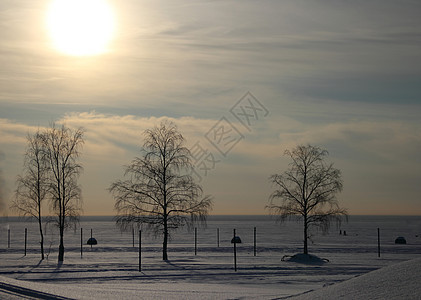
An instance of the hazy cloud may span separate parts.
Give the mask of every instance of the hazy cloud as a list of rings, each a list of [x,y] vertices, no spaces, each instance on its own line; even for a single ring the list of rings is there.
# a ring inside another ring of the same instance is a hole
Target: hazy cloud
[[[264,213],[263,207],[270,189],[267,179],[269,175],[280,172],[288,166],[288,160],[283,156],[284,150],[292,148],[301,143],[310,143],[327,149],[330,153],[330,158],[343,172],[345,179],[345,190],[342,197],[350,209],[357,210],[359,199],[392,203],[397,194],[396,187],[412,187],[405,190],[406,199],[400,199],[410,207],[414,205],[413,200],[419,189],[417,183],[421,179],[418,171],[419,159],[418,151],[421,147],[421,131],[418,124],[399,121],[369,120],[323,123],[305,123],[284,115],[279,115],[275,118],[271,118],[248,131],[243,131],[245,138],[225,157],[219,156],[220,163],[205,177],[203,182],[206,192],[215,195],[216,213],[221,213],[237,201],[245,201],[249,204],[243,209]],[[142,134],[144,130],[159,124],[165,118],[175,122],[185,137],[189,147],[198,141],[210,151],[219,154],[205,139],[204,135],[219,119],[200,119],[191,117],[139,117],[132,115],[122,116],[92,112],[68,114],[56,122],[72,127],[84,127],[86,131],[83,153],[81,157],[84,170],[81,179],[85,201],[84,206],[85,212],[98,214],[111,212],[113,208],[113,200],[106,190],[111,182],[122,176],[125,165],[138,155],[143,141]],[[8,174],[7,186],[11,187],[22,163],[22,152],[25,146],[25,137],[28,132],[34,132],[38,127],[31,126],[6,120],[1,120],[1,144],[8,159],[2,170]],[[234,125],[241,129],[241,124],[233,122]]]
[[[421,129],[419,125],[413,125],[400,121],[392,121],[388,122],[384,121],[357,121],[352,122],[334,123],[325,125],[308,127],[303,126],[301,131],[290,133],[280,132],[280,138],[282,142],[288,144],[307,143],[323,145],[329,145],[335,149],[335,156],[340,156],[341,160],[359,161],[364,162],[370,160],[372,164],[378,163],[391,165],[400,164],[405,164],[406,167],[413,165],[413,162],[418,161],[419,154],[417,149],[421,148]],[[341,154],[343,151],[346,155]]]
[[[191,146],[197,141],[206,141],[204,135],[232,106],[247,91],[251,91],[270,110],[270,117],[244,133],[245,137],[205,180],[205,188],[215,195],[220,208],[228,209],[239,201],[248,202],[248,212],[262,212],[268,192],[267,176],[286,167],[283,151],[301,143],[312,143],[328,149],[343,171],[346,181],[343,197],[354,210],[362,200],[393,202],[399,196],[397,191],[404,191],[404,200],[410,213],[419,184],[407,185],[421,180],[418,170],[420,159],[416,152],[420,149],[421,43],[421,2],[409,0],[337,1],[323,0],[301,1],[246,0],[238,1],[129,0],[125,1],[108,0],[115,10],[118,22],[117,35],[107,54],[94,57],[74,58],[57,53],[51,48],[44,22],[45,9],[49,1],[0,1],[0,66],[0,146],[7,160],[3,160],[4,183],[9,191],[21,166],[26,134],[55,121],[86,129],[86,142],[82,159],[86,170],[82,176],[86,212],[98,212],[98,203],[102,200],[104,212],[112,212],[112,200],[106,191],[109,183],[122,174],[122,166],[139,153],[143,130],[159,123],[164,117],[175,121]]]
[[[127,106],[140,108],[151,107],[168,110],[163,114],[176,114],[186,109],[198,117],[217,106],[222,107],[226,98],[234,98],[246,90],[280,94],[295,94],[302,98],[333,99],[338,101],[407,102],[414,103],[419,97],[421,26],[417,13],[421,5],[415,1],[372,1],[368,2],[296,1],[196,1],[192,3],[181,1],[110,1],[118,15],[118,36],[112,45],[112,52],[97,58],[77,60],[55,53],[50,47],[43,19],[47,2],[20,1],[3,4],[0,49],[1,74],[0,78],[1,100],[6,101],[45,103],[82,104],[88,102],[94,107],[103,105],[118,108],[123,103]],[[212,94],[222,91],[225,97],[216,97]],[[179,103],[169,111],[166,107]]]

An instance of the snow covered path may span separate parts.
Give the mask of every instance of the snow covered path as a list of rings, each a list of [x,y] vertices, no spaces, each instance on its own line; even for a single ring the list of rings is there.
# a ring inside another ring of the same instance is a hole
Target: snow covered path
[[[1,282],[0,283],[0,299],[38,299],[61,300],[65,300],[70,298],[57,296],[55,295],[27,288],[17,285],[13,285],[2,281],[8,281],[6,278],[0,278]],[[21,284],[20,282],[16,282],[17,284]]]

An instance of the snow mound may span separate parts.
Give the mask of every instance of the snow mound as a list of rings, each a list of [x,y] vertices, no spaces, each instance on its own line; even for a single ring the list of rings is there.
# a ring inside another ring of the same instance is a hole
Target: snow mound
[[[319,257],[311,254],[307,254],[299,253],[301,254],[296,254],[292,256],[285,255],[282,259],[282,261],[294,262],[298,263],[307,264],[316,264],[318,265],[323,264],[330,261],[328,259],[322,258]]]
[[[419,283],[421,276],[421,258],[416,259],[388,266],[351,279],[338,284],[331,285],[312,292],[306,293],[292,298],[299,300],[305,300],[309,299],[314,300],[321,299],[325,300],[334,299],[420,299],[421,291],[421,286]]]

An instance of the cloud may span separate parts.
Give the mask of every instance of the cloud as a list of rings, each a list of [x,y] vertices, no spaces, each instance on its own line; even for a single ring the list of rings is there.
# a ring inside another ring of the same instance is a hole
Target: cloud
[[[369,2],[335,3],[328,1],[313,1],[305,4],[295,1],[196,1],[192,4],[181,1],[145,1],[111,1],[119,18],[119,34],[113,45],[113,51],[98,58],[76,59],[57,54],[50,47],[43,20],[43,10],[46,3],[36,4],[30,1],[11,2],[3,11],[0,32],[5,33],[0,45],[0,62],[5,75],[0,78],[1,100],[18,102],[83,104],[88,101],[92,106],[135,107],[140,111],[149,106],[162,111],[167,115],[188,109],[194,116],[201,118],[216,106],[221,107],[226,99],[246,90],[272,90],[275,94],[288,93],[308,97],[346,101],[382,101],[386,96],[390,102],[405,101],[413,103],[418,95],[420,54],[419,30],[421,26],[416,14],[420,5],[412,0],[402,3],[373,1]],[[213,97],[215,92],[224,92],[224,97]],[[201,104],[206,99],[206,110]]]
[[[417,150],[421,145],[421,141],[420,126],[397,120],[395,121],[360,121],[324,124],[310,127],[303,126],[300,131],[291,133],[285,132],[280,133],[280,139],[288,144],[295,143],[308,143],[322,145],[332,145],[339,151],[336,155],[341,156],[340,150],[349,155],[348,160],[361,159],[365,156],[373,163],[402,163],[408,160],[408,165],[411,165],[411,161],[418,160],[418,155]],[[347,156],[342,155],[341,159],[347,159]]]
[[[372,208],[380,201],[392,206],[396,197],[403,198],[401,204],[410,208],[414,206],[413,200],[420,191],[417,183],[420,179],[417,167],[420,163],[418,151],[421,147],[420,129],[418,124],[399,120],[349,120],[313,123],[308,123],[283,115],[277,115],[259,123],[250,131],[242,130],[244,137],[225,158],[203,137],[219,119],[202,119],[190,117],[142,117],[131,115],[122,116],[92,112],[70,113],[56,121],[71,127],[82,127],[86,129],[84,149],[80,160],[85,170],[80,179],[85,200],[84,210],[86,214],[112,214],[114,202],[107,190],[110,183],[123,176],[124,168],[134,157],[140,155],[139,151],[143,141],[142,134],[144,130],[159,124],[165,118],[175,122],[186,139],[188,148],[198,141],[217,157],[219,161],[202,182],[206,193],[214,195],[216,204],[214,213],[228,213],[230,207],[238,207],[238,203],[244,203],[244,213],[257,212],[264,213],[264,205],[271,188],[267,180],[269,175],[283,172],[288,166],[288,159],[283,156],[284,150],[293,148],[298,144],[310,143],[327,149],[330,153],[329,160],[342,170],[345,180],[345,189],[341,197],[351,211],[361,211],[361,201],[369,201]],[[20,169],[26,134],[39,128],[2,119],[0,130],[2,150],[8,159],[3,161],[3,174],[7,173],[6,186],[10,190],[13,185],[13,181]],[[241,130],[241,123],[231,122]]]
[[[139,149],[143,143],[142,138],[143,132],[148,129],[158,125],[165,119],[172,121],[177,125],[185,137],[188,142],[203,135],[213,126],[216,120],[206,119],[199,119],[191,117],[183,117],[177,118],[164,116],[162,117],[140,117],[132,115],[128,115],[122,116],[92,112],[87,112],[83,113],[75,113],[67,114],[56,122],[72,127],[82,127],[86,129],[86,140],[90,143],[104,147],[100,153],[113,155],[114,151],[119,151],[120,154],[127,149]]]
[[[124,165],[128,164],[137,156],[141,155],[140,150],[143,143],[143,131],[159,124],[163,119],[168,119],[176,124],[186,140],[186,146],[191,147],[196,140],[202,138],[204,133],[214,124],[215,120],[204,120],[187,117],[176,118],[166,117],[139,117],[131,115],[120,116],[108,114],[102,114],[94,112],[86,112],[84,113],[74,113],[68,114],[56,122],[65,124],[70,127],[82,127],[86,130],[85,139],[85,143],[81,158],[81,162],[84,167],[84,172],[81,177],[81,181],[83,188],[83,194],[85,199],[84,208],[85,212],[97,214],[109,214],[113,212],[114,202],[107,189],[112,182],[123,177],[124,171]]]
[[[343,173],[345,184],[344,192],[340,196],[353,213],[374,213],[397,214],[417,214],[417,196],[421,191],[419,183],[421,179],[419,171],[420,160],[419,151],[421,147],[421,129],[419,125],[397,120],[386,121],[380,120],[374,121],[349,121],[309,126],[304,124],[295,132],[288,133],[283,131],[279,134],[280,142],[289,148],[297,144],[310,143],[326,149],[330,152],[329,161],[333,162]]]
[[[421,180],[414,167],[420,162],[416,152],[419,148],[420,82],[420,2],[408,0],[400,2],[386,0],[362,1],[251,1],[163,1],[109,0],[115,8],[118,21],[118,34],[110,52],[102,56],[85,58],[68,57],[54,52],[47,37],[43,19],[46,2],[22,1],[0,2],[0,34],[0,63],[2,70],[0,77],[0,144],[7,159],[3,161],[4,180],[9,191],[21,163],[26,134],[37,129],[34,125],[48,126],[47,121],[59,120],[73,127],[86,127],[86,141],[82,157],[85,167],[83,178],[88,207],[93,199],[106,199],[107,206],[112,211],[112,202],[105,190],[109,182],[122,174],[122,166],[138,155],[142,140],[141,133],[167,116],[177,124],[185,136],[189,146],[200,140],[206,143],[205,134],[248,89],[270,110],[270,118],[244,133],[245,137],[229,154],[205,181],[210,190],[223,198],[219,186],[226,184],[227,179],[234,180],[238,199],[249,197],[240,186],[252,187],[256,198],[263,197],[265,185],[249,174],[270,174],[287,166],[281,153],[299,143],[313,143],[329,149],[332,158],[344,167],[344,174],[353,179],[347,185],[374,198],[390,199],[392,182],[398,182],[391,170],[397,170],[403,181]],[[368,174],[378,182],[376,195],[367,188],[361,189],[361,173]],[[381,189],[383,179],[388,185]],[[93,206],[86,211],[96,211]]]
[[[284,150],[293,148],[298,144],[315,144],[330,151],[329,160],[342,170],[345,177],[349,196],[345,197],[350,201],[349,197],[368,198],[376,203],[380,198],[387,199],[392,195],[396,196],[396,186],[407,186],[420,180],[417,168],[419,161],[418,151],[421,147],[421,131],[418,125],[397,120],[393,121],[373,120],[349,121],[314,124],[308,124],[284,116],[276,119],[271,119],[254,128],[251,132],[243,131],[245,138],[224,158],[205,140],[204,135],[218,120],[187,117],[169,119],[175,122],[187,140],[189,146],[198,141],[221,160],[205,179],[204,184],[208,192],[222,198],[229,193],[233,199],[248,198],[252,194],[239,196],[242,185],[254,186],[253,198],[265,197],[268,187],[265,179],[271,174],[280,172],[288,167],[288,161],[283,155]],[[142,143],[142,133],[144,129],[153,127],[164,118],[107,115],[90,112],[91,113],[71,114],[59,121],[71,126],[82,126],[87,129],[84,156],[86,171],[102,179],[97,182],[105,190],[106,186],[103,182],[110,182],[121,176],[123,170],[122,165],[129,163],[138,152]],[[230,178],[226,189],[236,187],[236,197],[222,187],[226,185],[223,178]],[[417,189],[412,187],[406,193],[410,199]],[[233,123],[240,129],[241,124]],[[372,196],[377,193],[383,196]],[[113,171],[107,173],[105,169]],[[104,166],[104,161],[109,167]],[[375,187],[376,191],[371,190]]]
[[[19,145],[23,144],[26,140],[26,135],[31,132],[36,130],[37,127],[32,126],[22,123],[14,122],[10,120],[6,119],[0,119],[0,144],[4,146],[7,145]]]
[[[206,147],[216,155],[221,155],[218,151],[206,137],[211,128],[219,121],[219,118],[211,119],[203,119],[191,117],[181,117],[177,118],[165,116],[161,117],[140,117],[132,115],[119,116],[115,115],[91,112],[68,114],[57,121],[71,127],[83,127],[86,131],[86,137],[85,154],[90,160],[121,160],[122,156],[126,159],[131,156],[138,155],[143,142],[143,133],[144,131],[160,124],[162,120],[167,119],[175,123],[186,140],[186,146],[190,148],[197,142]],[[236,129],[240,131],[243,137],[239,143],[229,152],[229,156],[239,155],[251,162],[253,157],[258,159],[259,156],[273,157],[279,155],[279,151],[274,151],[274,149],[279,149],[279,145],[273,145],[272,133],[274,132],[275,126],[286,128],[291,128],[297,123],[287,117],[283,117],[275,122],[270,123],[263,120],[259,120],[260,124],[255,125],[250,132],[231,116],[230,122]],[[229,117],[227,113],[221,115]]]
[[[85,168],[81,178],[83,189],[84,198],[89,200],[85,202],[85,211],[97,214],[111,214],[113,207],[112,198],[106,190],[110,183],[123,175],[125,165],[129,164],[133,158],[140,155],[140,150],[143,143],[143,131],[159,124],[163,119],[168,119],[176,124],[186,139],[186,146],[190,147],[198,140],[202,140],[205,133],[214,125],[217,120],[209,119],[197,119],[190,117],[173,118],[169,117],[139,117],[131,115],[120,116],[90,112],[70,113],[57,120],[56,124],[64,124],[69,127],[75,128],[82,127],[86,130],[85,135],[85,143],[80,161]],[[20,171],[22,165],[23,153],[26,143],[26,135],[43,128],[10,121],[6,119],[0,119],[0,144],[8,158],[5,170],[8,175],[6,185],[10,189],[14,184],[13,180]],[[100,208],[97,204],[100,198],[104,203]]]

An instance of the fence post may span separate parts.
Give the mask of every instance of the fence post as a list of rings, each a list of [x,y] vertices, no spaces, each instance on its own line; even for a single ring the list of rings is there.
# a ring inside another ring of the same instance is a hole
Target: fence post
[[[256,256],[256,227],[254,227],[254,256]]]
[[[133,226],[132,227],[132,246],[135,247],[135,230]]]
[[[141,272],[141,230],[139,230],[139,272]]]
[[[83,255],[83,229],[81,226],[80,231],[80,252],[82,258]]]
[[[195,247],[195,255],[197,255],[197,227],[195,227],[194,239]]]
[[[26,256],[27,252],[27,228],[25,228],[25,236],[24,240],[25,248],[24,246],[25,251],[24,252],[24,256]]]
[[[233,236],[234,252],[234,269],[236,273],[237,270],[237,263],[236,242],[236,229],[234,229],[233,232]]]

